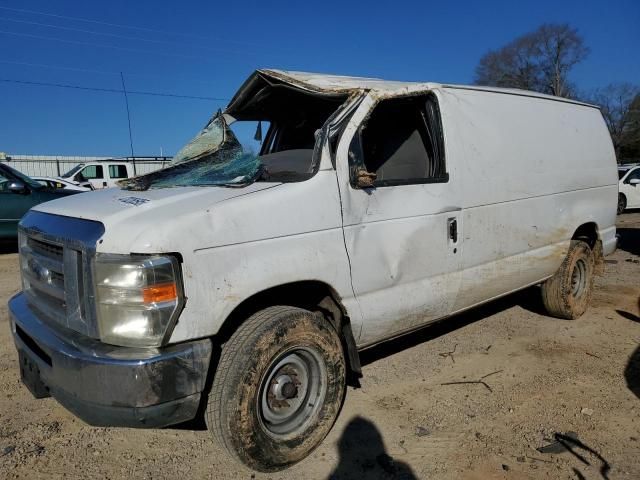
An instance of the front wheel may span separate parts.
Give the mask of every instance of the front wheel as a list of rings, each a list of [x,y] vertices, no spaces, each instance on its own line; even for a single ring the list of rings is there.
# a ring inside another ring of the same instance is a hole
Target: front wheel
[[[579,240],[572,240],[566,257],[556,273],[542,284],[542,297],[545,308],[550,315],[560,318],[569,319],[575,319],[579,317],[586,311],[592,295],[594,278],[595,264],[594,254],[586,242]]]
[[[285,306],[268,307],[253,315],[239,327],[223,348],[209,397],[205,416],[209,429],[231,455],[249,467],[262,472],[277,471],[301,460],[320,444],[334,424],[344,400],[346,367],[340,340],[333,326],[320,315],[303,309]]]

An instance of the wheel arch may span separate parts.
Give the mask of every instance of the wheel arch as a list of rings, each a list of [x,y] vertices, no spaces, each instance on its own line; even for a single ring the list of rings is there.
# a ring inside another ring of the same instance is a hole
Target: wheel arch
[[[572,240],[581,240],[588,244],[595,256],[595,270],[597,274],[603,273],[604,267],[604,259],[601,239],[598,226],[596,222],[586,222],[579,226],[575,231],[572,237]]]
[[[345,355],[348,369],[348,379],[351,384],[357,385],[357,379],[362,376],[360,361],[347,310],[336,290],[327,283],[316,280],[302,280],[271,287],[253,294],[238,304],[225,319],[215,337],[219,344],[225,343],[245,320],[255,313],[270,306],[283,305],[297,307],[319,313],[333,325],[340,338]]]

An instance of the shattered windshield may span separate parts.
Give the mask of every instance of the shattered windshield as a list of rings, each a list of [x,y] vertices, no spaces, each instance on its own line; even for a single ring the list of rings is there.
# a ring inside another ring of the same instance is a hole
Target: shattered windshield
[[[253,182],[262,172],[262,166],[257,154],[244,150],[242,146],[228,125],[224,115],[218,113],[194,138],[177,153],[169,167],[141,176],[123,180],[119,182],[122,188],[132,190],[145,190],[151,188],[161,188],[185,186],[209,186],[213,185],[228,186],[242,186]]]
[[[128,190],[141,190],[188,186],[208,186],[243,187],[254,182],[300,182],[311,178],[319,168],[319,153],[315,153],[316,144],[324,124],[340,107],[346,99],[346,95],[321,96],[298,90],[292,87],[265,83],[246,95],[243,106],[229,113],[218,112],[196,136],[174,156],[170,166],[141,176],[120,180],[119,187]],[[242,145],[238,138],[242,138]]]

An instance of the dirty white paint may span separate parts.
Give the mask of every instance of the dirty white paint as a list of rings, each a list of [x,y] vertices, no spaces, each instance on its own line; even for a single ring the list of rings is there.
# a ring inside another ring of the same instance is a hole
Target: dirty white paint
[[[215,334],[233,309],[250,296],[271,287],[301,280],[318,280],[331,286],[341,298],[351,319],[358,344],[364,346],[542,280],[553,274],[560,264],[576,228],[586,222],[596,222],[605,255],[615,248],[615,214],[618,182],[612,145],[598,109],[529,92],[400,82],[264,70],[260,73],[314,92],[354,91],[366,95],[344,131],[337,149],[335,170],[324,145],[319,173],[304,182],[283,184],[258,182],[244,188],[184,187],[131,192],[114,189],[70,197],[36,207],[40,211],[101,221],[107,231],[97,251],[115,253],[181,252],[187,304],[171,337],[172,343]],[[352,136],[380,99],[430,91],[437,95],[442,115],[449,182],[356,190],[350,185],[347,155]],[[458,221],[458,243],[450,241],[446,223],[452,218]],[[119,199],[133,196],[142,200],[133,204]]]

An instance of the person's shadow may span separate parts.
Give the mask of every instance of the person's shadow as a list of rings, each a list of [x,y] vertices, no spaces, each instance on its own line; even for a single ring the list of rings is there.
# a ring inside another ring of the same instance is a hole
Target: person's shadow
[[[629,358],[624,374],[627,385],[630,391],[636,395],[640,400],[640,345],[634,351]],[[622,316],[636,322],[640,322],[640,317],[630,313],[616,310]],[[638,300],[638,309],[640,312],[640,297]]]
[[[640,346],[635,349],[635,350],[630,357],[626,366],[624,374],[627,385],[630,391],[640,398]]]
[[[381,434],[375,425],[370,421],[358,416],[351,420],[345,428],[338,442],[339,454],[339,464],[329,476],[329,480],[364,479],[381,479],[418,480],[408,464],[392,458],[386,451]]]

